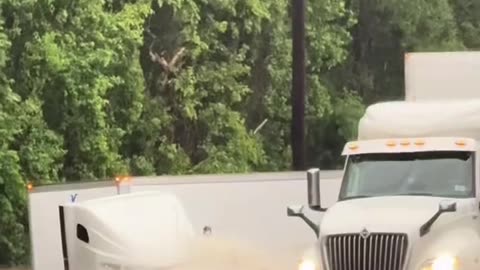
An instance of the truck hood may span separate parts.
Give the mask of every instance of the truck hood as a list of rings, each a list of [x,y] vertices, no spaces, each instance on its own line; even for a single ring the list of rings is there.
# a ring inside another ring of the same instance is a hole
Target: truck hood
[[[73,205],[74,217],[74,224],[82,224],[88,231],[90,243],[85,246],[92,257],[96,257],[99,265],[105,263],[150,267],[170,267],[179,263],[188,255],[190,244],[195,238],[193,226],[181,202],[175,195],[162,192],[135,192],[135,193],[120,195],[87,201]]]
[[[371,232],[389,232],[406,233],[412,235],[418,235],[420,227],[432,217],[437,212],[440,202],[450,199],[435,197],[411,196],[393,196],[389,197],[380,197],[355,199],[338,202],[326,212],[319,227],[322,235],[346,233],[358,233],[365,229]],[[445,213],[438,219],[432,227],[439,226],[443,223],[449,222],[453,218],[471,211],[473,206],[471,199],[454,199],[457,203],[457,212],[453,213]]]

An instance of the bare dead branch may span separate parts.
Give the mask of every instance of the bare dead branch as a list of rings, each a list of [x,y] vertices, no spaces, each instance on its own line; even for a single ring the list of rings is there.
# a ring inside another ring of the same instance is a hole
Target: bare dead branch
[[[161,56],[151,50],[153,49],[151,48],[150,47],[149,54],[152,62],[159,64],[162,68],[168,75],[171,74],[175,74],[179,67],[179,64],[186,51],[185,47],[181,47],[175,54],[169,62],[163,57],[164,53],[160,54],[163,56]]]

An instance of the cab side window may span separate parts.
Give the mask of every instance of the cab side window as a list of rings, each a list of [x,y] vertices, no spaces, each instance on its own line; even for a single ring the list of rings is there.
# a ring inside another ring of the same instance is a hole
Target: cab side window
[[[89,235],[87,230],[83,225],[79,224],[77,224],[76,233],[78,239],[86,243],[89,243]]]

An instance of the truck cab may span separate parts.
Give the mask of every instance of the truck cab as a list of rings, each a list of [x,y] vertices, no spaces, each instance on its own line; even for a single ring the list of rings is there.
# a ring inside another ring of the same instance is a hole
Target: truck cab
[[[288,215],[302,218],[316,234],[315,242],[302,256],[298,270],[480,270],[480,184],[479,180],[480,96],[473,89],[479,85],[480,76],[471,72],[480,61],[480,54],[452,53],[410,55],[406,59],[407,101],[384,102],[372,105],[367,109],[358,126],[358,140],[347,143],[343,150],[345,161],[343,176],[337,202],[328,208],[321,204],[320,169],[307,170],[308,207],[322,214],[321,222],[315,223],[303,213],[303,206],[288,206]],[[450,85],[457,83],[457,90],[446,93],[441,82],[448,74],[452,73]],[[435,80],[435,73],[445,75]],[[444,90],[436,95],[435,89]]]
[[[376,140],[349,143],[345,146],[346,164],[343,179],[337,202],[328,209],[322,208],[320,201],[320,170],[309,170],[309,208],[324,212],[318,231],[318,236],[314,247],[305,254],[299,270],[340,270],[355,269],[374,270],[378,269],[401,270],[437,270],[480,269],[480,251],[479,187],[477,159],[478,149],[476,140],[466,138],[444,137]],[[301,215],[298,210],[290,209],[290,216]]]

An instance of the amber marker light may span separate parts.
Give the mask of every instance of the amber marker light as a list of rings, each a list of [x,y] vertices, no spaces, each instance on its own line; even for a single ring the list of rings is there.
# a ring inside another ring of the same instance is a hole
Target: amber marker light
[[[459,140],[455,142],[456,145],[462,147],[466,146],[467,143],[463,140]]]
[[[410,145],[410,141],[403,141],[399,143],[401,144],[399,145],[405,146],[409,146]]]
[[[348,148],[351,150],[353,150],[353,151],[358,149],[360,147],[356,144],[350,144]]]
[[[29,192],[33,190],[34,187],[32,183],[30,182],[26,184],[27,189]]]
[[[416,140],[414,144],[418,146],[422,146],[425,145],[425,141],[423,140]]]
[[[389,141],[385,144],[388,145],[386,146],[393,147],[397,145],[395,141]]]

